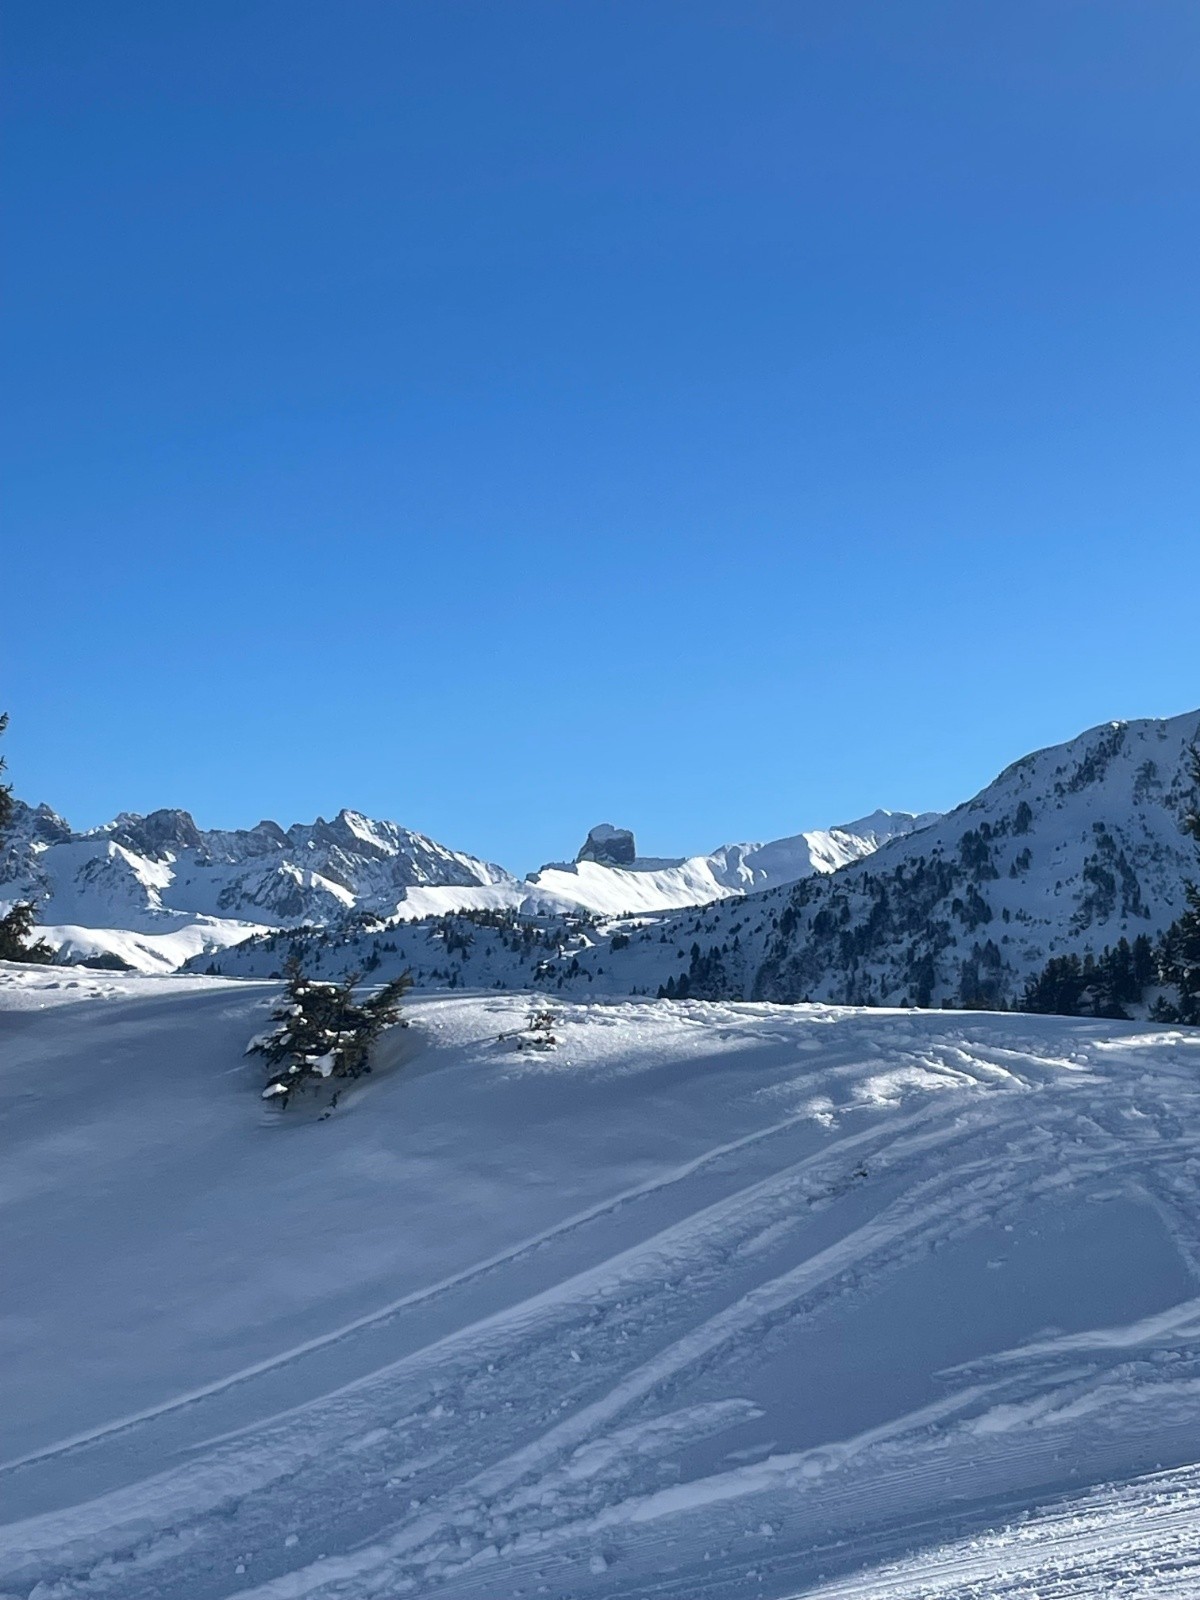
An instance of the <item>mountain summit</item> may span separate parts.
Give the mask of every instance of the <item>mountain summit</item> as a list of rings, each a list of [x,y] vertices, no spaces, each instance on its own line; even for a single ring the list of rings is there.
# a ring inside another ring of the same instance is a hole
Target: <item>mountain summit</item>
[[[592,828],[576,857],[576,862],[591,861],[610,866],[632,866],[636,859],[636,848],[634,835],[630,830],[603,823]]]

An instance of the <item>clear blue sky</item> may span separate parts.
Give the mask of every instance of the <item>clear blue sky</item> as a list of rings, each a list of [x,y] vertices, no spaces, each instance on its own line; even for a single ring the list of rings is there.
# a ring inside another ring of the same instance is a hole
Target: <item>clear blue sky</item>
[[[570,852],[598,819],[634,826],[645,851],[672,854],[837,821],[875,807],[948,807],[1022,753],[1109,718],[1174,713],[1200,704],[1200,7],[1192,0],[821,0],[502,0],[205,0],[204,4],[10,0],[5,8],[6,364],[0,698],[14,719],[5,743],[17,792],[91,826],[118,810],[184,804],[209,826],[311,817],[350,804],[522,869]]]

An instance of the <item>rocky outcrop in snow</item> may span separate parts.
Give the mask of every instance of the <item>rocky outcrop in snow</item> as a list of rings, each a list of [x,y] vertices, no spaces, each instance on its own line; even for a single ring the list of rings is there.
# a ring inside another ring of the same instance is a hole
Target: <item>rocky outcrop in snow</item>
[[[591,829],[585,842],[576,856],[576,862],[590,861],[609,866],[623,867],[633,865],[637,855],[634,834],[628,829],[617,828],[609,824],[600,824]]]

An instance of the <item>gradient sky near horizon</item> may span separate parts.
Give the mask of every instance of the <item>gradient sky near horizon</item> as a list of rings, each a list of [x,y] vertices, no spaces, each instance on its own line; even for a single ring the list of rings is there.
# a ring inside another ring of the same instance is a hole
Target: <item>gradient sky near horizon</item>
[[[5,409],[0,701],[13,718],[4,746],[17,793],[92,826],[119,810],[183,804],[210,827],[362,808],[521,870],[571,853],[597,820],[632,826],[647,854],[686,853],[895,808],[947,808],[1021,754],[1103,721],[1200,707],[1200,9],[1193,0],[838,0],[604,0],[206,0],[205,4],[8,0],[3,19]]]

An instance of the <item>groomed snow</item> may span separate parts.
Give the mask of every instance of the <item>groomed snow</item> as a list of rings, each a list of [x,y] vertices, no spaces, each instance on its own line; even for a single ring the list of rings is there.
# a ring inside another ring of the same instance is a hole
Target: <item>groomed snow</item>
[[[260,1105],[261,1066],[241,1054],[278,993],[272,984],[38,971],[0,966],[0,1092],[7,1153],[0,1174],[1,1593],[27,1600],[161,1600],[529,1596],[712,1600],[813,1595],[825,1600],[967,1600],[1200,1594],[1200,1275],[1200,1032],[1019,1016],[634,1001],[558,1006],[558,1050],[528,1055],[513,1047],[526,1007],[516,995],[424,996],[408,1003],[412,1027],[388,1035],[380,1071],[347,1093],[328,1121],[300,1104],[281,1117]]]

